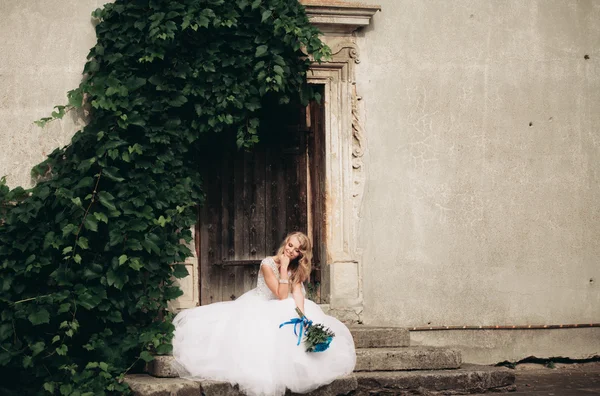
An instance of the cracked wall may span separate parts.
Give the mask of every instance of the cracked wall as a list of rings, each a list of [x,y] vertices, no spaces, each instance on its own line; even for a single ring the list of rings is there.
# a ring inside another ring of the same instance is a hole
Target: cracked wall
[[[376,0],[366,2],[383,6],[358,37],[362,63],[357,69],[357,85],[362,99],[367,145],[365,156],[366,186],[361,213],[360,243],[363,251],[364,322],[372,324],[409,326],[559,324],[600,322],[600,133],[600,1],[582,1]],[[600,329],[572,330],[569,337],[550,332],[544,335],[546,348],[523,337],[498,336],[496,348],[487,341],[466,354],[467,361],[488,362],[525,357],[529,355],[585,357],[600,353]],[[450,334],[413,333],[413,341],[432,344],[464,345],[465,335],[457,335],[453,344]]]

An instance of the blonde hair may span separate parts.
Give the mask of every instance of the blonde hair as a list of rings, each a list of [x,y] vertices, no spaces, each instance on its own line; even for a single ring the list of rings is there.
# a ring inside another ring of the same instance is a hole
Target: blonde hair
[[[276,261],[279,262],[279,257],[283,254],[285,245],[286,245],[291,237],[296,237],[298,240],[300,245],[298,249],[300,250],[300,256],[296,259],[289,263],[291,272],[290,281],[292,285],[294,284],[303,282],[309,278],[311,270],[312,256],[312,245],[308,236],[301,232],[292,232],[285,237],[276,254]],[[297,266],[293,263],[297,262]]]

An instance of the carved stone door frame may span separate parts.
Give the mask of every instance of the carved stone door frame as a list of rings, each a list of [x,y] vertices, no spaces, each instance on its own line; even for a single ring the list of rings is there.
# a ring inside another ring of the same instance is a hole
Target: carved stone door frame
[[[312,84],[324,85],[326,158],[325,163],[325,242],[327,255],[323,273],[328,279],[330,298],[330,312],[347,321],[359,321],[363,307],[361,250],[357,244],[359,212],[364,190],[364,175],[362,158],[365,147],[365,137],[358,111],[358,102],[360,98],[357,94],[355,76],[355,66],[360,63],[359,53],[354,34],[357,29],[369,25],[372,16],[381,8],[377,6],[359,6],[338,1],[325,1],[303,0],[309,20],[324,33],[322,39],[332,50],[332,59],[321,63],[313,63],[309,72],[308,81]]]

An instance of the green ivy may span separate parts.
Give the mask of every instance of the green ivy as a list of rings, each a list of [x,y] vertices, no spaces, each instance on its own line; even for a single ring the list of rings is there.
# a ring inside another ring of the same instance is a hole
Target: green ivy
[[[68,93],[68,105],[56,107],[52,115],[37,122],[40,126],[74,109],[89,111],[89,123],[74,135],[69,145],[55,150],[31,172],[38,182],[32,189],[8,188],[4,179],[0,181],[0,369],[5,379],[0,385],[0,394],[121,395],[130,392],[122,377],[130,370],[138,370],[156,354],[169,354],[173,328],[166,312],[167,301],[182,295],[173,279],[188,275],[182,263],[191,253],[182,241],[191,242],[190,226],[196,223],[197,206],[202,204],[204,197],[198,164],[215,142],[248,148],[258,141],[260,118],[265,103],[306,102],[312,97],[305,80],[311,57],[318,61],[329,54],[299,3],[291,0],[118,0],[95,11],[97,43],[90,51],[80,86]],[[213,140],[216,133],[225,138]]]

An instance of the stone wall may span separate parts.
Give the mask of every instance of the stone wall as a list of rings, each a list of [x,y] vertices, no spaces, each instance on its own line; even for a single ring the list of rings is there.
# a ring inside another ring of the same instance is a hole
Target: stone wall
[[[69,113],[62,120],[51,123],[42,130],[32,122],[50,115],[55,105],[66,104],[66,92],[77,87],[82,77],[81,73],[89,50],[95,43],[95,33],[91,18],[91,12],[106,2],[101,0],[2,0],[0,4],[0,107],[0,176],[7,176],[7,182],[12,187],[18,186],[31,187],[30,170],[55,148],[67,144],[73,134],[81,125],[80,114]]]
[[[410,326],[563,324],[600,322],[600,76],[600,2],[592,0],[504,0],[375,0],[366,2],[383,6],[366,29],[358,34],[361,62],[357,69],[357,85],[362,105],[367,140],[365,158],[366,186],[360,220],[364,305],[363,320],[369,324]],[[530,331],[511,333],[439,332],[413,333],[414,342],[464,346],[466,361],[491,362],[507,359],[520,359],[530,355],[584,357],[600,353],[600,328],[584,330]]]

